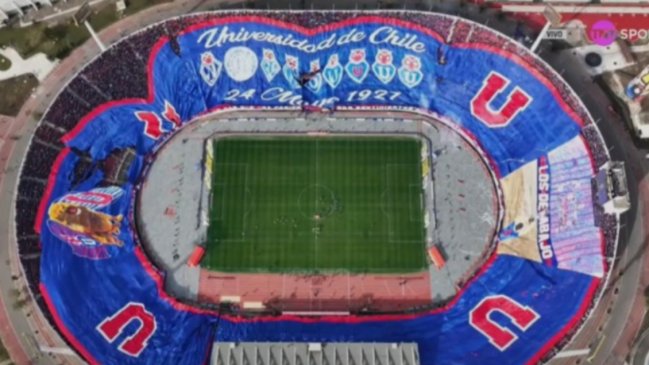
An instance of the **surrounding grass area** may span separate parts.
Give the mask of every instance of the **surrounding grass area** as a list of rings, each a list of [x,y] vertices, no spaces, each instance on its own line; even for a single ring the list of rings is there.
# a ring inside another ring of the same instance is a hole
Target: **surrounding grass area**
[[[10,360],[10,356],[3,343],[0,342],[0,361],[7,364],[8,365],[15,364],[11,361],[8,360]]]
[[[51,59],[62,59],[71,53],[73,49],[84,43],[91,36],[83,25],[76,26],[71,19],[63,23],[51,26],[44,23],[36,23],[30,26],[22,28],[16,26],[0,28],[0,47],[10,46],[16,49],[24,59],[38,53],[44,53]],[[38,86],[38,80],[32,75],[23,75],[12,79],[0,81],[1,96],[0,101],[0,114],[14,116],[18,113],[22,105],[32,92],[32,89]],[[96,11],[87,19],[96,31],[103,29],[119,19],[119,14],[115,11],[115,4],[111,3]],[[138,12],[148,7],[171,1],[169,0],[129,0],[123,15],[127,16]],[[11,62],[4,57],[0,56],[0,71],[9,69]]]
[[[76,26],[72,20],[66,22],[48,27],[47,24],[39,23],[23,28],[17,27],[9,27],[0,29],[0,46],[10,46],[14,48],[26,59],[36,53],[44,53],[51,59],[61,59],[67,56],[72,50],[85,42],[91,36],[83,25]],[[114,5],[104,7],[90,16],[89,21],[97,31],[107,26],[118,19]]]
[[[31,94],[33,89],[37,87],[39,83],[35,76],[31,74],[26,74],[11,79],[0,81],[0,114],[5,115],[13,116],[17,115],[23,104]]]
[[[4,71],[8,70],[11,66],[11,61],[5,57],[1,55],[0,56],[0,71]]]
[[[61,59],[67,56],[72,50],[85,42],[90,36],[84,25],[76,25],[71,18],[63,23],[51,26],[44,23],[36,23],[30,26],[22,28],[16,26],[0,28],[0,46],[12,46],[25,58],[40,52],[44,53],[51,59]],[[120,19],[113,2],[92,13],[88,20],[97,32]],[[127,2],[127,7],[123,15],[126,16],[131,15],[148,7],[170,1],[168,0],[132,0]]]
[[[214,169],[211,214],[207,253],[201,264],[212,270],[235,272],[338,272],[400,273],[419,271],[426,268],[421,180],[420,141],[412,138],[396,137],[233,137],[216,141],[214,149]]]

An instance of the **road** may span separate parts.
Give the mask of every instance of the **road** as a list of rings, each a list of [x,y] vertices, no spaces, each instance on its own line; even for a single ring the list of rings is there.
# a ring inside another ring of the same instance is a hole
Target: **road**
[[[649,363],[649,331],[645,331],[640,338],[636,344],[636,348],[633,355],[631,359],[631,365],[645,365]]]

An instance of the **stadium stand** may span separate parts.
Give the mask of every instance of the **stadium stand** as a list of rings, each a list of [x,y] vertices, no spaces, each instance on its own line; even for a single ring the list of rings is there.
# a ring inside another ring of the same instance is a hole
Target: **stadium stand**
[[[33,148],[29,150],[24,167],[26,176],[43,179],[47,179],[49,175],[49,171],[58,153],[58,152],[49,148],[41,147],[35,144]]]
[[[24,178],[19,182],[18,191],[18,199],[22,199],[34,201],[39,201],[43,194],[45,189],[45,185],[44,181],[28,178]]]
[[[72,94],[68,93],[67,89],[64,89],[55,101],[50,107],[45,117],[44,118],[52,124],[62,128],[67,131],[71,130],[83,116],[90,112],[91,110],[88,103],[83,103],[72,96]]]
[[[142,77],[146,75],[145,64],[141,62],[127,42],[122,42],[105,53],[95,60],[93,67],[86,70],[83,74],[89,82],[108,95],[114,100],[132,98],[136,95],[146,96],[146,89],[142,89],[146,84],[146,80]],[[128,59],[134,61],[127,63],[114,61],[119,59]]]
[[[36,130],[35,133],[35,138],[39,140],[43,141],[51,145],[55,145],[62,149],[64,146],[60,139],[64,135],[66,131],[59,127],[51,124],[47,122],[42,122]]]
[[[68,90],[75,95],[85,104],[91,108],[106,102],[112,99],[110,95],[103,91],[96,85],[83,76],[73,78],[68,86]]]
[[[119,43],[85,67],[67,86],[51,106],[39,124],[23,164],[16,202],[16,230],[21,261],[31,289],[41,308],[53,325],[52,317],[40,294],[38,287],[40,280],[39,238],[34,229],[36,211],[52,167],[63,146],[60,137],[74,128],[82,117],[107,100],[117,100],[127,98],[145,98],[147,94],[146,58],[155,42],[165,34],[178,32],[188,26],[223,15],[201,14],[171,20],[166,23],[152,26]],[[456,19],[446,18],[431,20],[430,15],[393,13],[394,17],[410,21],[438,31],[442,37],[450,37],[451,43],[474,42],[497,48],[516,50],[518,46],[507,39],[492,32],[481,31],[482,26]],[[135,156],[130,150],[116,151],[100,163],[107,184],[122,183]],[[268,15],[277,19],[310,27],[355,16],[351,13],[275,13]],[[558,76],[546,65],[526,52],[521,52],[519,56],[551,79],[560,88],[561,96],[588,123],[587,112]],[[591,213],[604,232],[606,256],[614,257],[617,237],[617,217],[595,209]],[[582,133],[590,148],[597,168],[608,160],[606,148],[596,128],[586,125]],[[93,162],[81,154],[72,179],[74,185],[83,182],[93,168]],[[220,344],[214,348],[218,358],[224,354],[242,351],[227,344]],[[567,342],[570,336],[566,336],[546,357],[550,357]],[[256,353],[264,344],[252,351]],[[572,334],[580,327],[574,326]],[[335,356],[332,364],[337,363]],[[593,210],[593,206],[584,208]]]

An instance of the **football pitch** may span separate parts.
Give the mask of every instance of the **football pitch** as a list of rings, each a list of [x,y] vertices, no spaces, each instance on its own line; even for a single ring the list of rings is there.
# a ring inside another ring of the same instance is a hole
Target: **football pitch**
[[[332,137],[284,136],[256,137],[226,137],[214,141],[213,176],[207,251],[201,266],[211,270],[231,272],[269,272],[320,273],[341,272],[364,273],[403,273],[426,269],[423,193],[422,188],[421,140],[405,137]]]

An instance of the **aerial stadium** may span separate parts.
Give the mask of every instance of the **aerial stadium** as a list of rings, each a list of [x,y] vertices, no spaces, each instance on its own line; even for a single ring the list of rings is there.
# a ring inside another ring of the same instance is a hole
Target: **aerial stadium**
[[[607,285],[620,227],[613,194],[623,183],[595,122],[577,96],[547,64],[520,44],[482,25],[458,17],[426,12],[221,11],[186,15],[154,24],[121,39],[82,68],[61,90],[38,123],[21,166],[17,192],[26,199],[15,199],[15,232],[24,272],[44,314],[73,350],[90,364],[338,364],[533,364],[549,360],[577,334]]]

